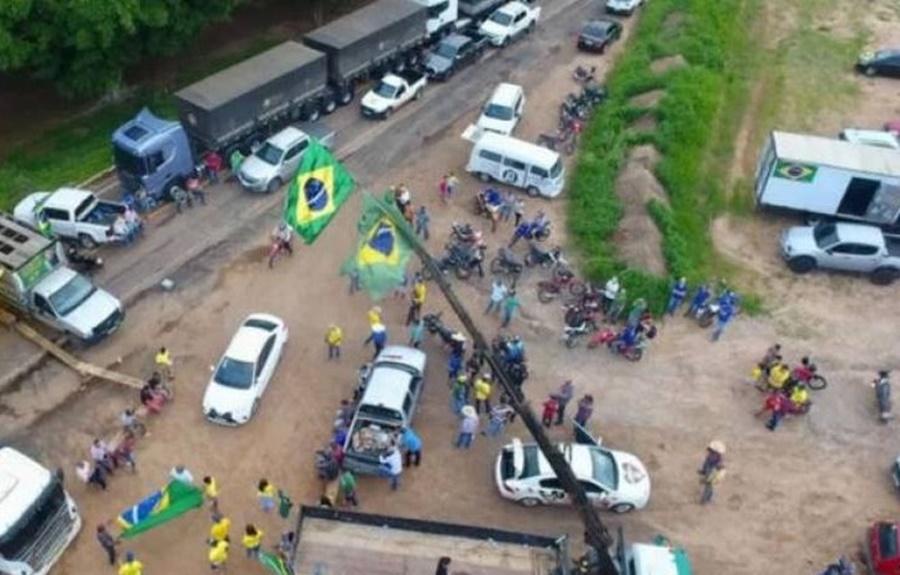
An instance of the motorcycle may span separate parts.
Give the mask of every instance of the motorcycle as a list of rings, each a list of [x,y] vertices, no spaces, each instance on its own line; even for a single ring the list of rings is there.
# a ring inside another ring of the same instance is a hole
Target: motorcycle
[[[590,66],[589,68],[578,65],[573,72],[573,79],[580,84],[586,84],[594,81],[595,79],[596,66]]]
[[[102,258],[93,254],[84,253],[76,247],[72,245],[68,245],[65,250],[65,257],[71,267],[78,271],[89,274],[103,267],[104,263]]]
[[[537,286],[538,294],[538,300],[542,303],[549,303],[561,295],[564,289],[567,289],[570,294],[574,296],[582,296],[586,291],[586,285],[580,279],[576,278],[573,272],[566,267],[558,266],[553,273],[551,279],[538,282]]]
[[[461,280],[467,280],[471,275],[473,269],[478,270],[479,275],[483,277],[483,272],[481,267],[484,256],[485,245],[477,245],[473,247],[466,246],[461,244],[450,243],[445,246],[446,251],[445,256],[436,262],[438,267],[442,273],[446,274],[452,269],[457,278]],[[422,276],[425,280],[429,280],[433,279],[431,268],[426,266],[422,270]]]
[[[475,195],[475,213],[480,216],[493,220],[497,219],[499,214],[500,208],[503,202],[502,195],[494,189],[489,188],[479,192]]]
[[[529,249],[524,258],[525,265],[529,267],[539,266],[544,267],[551,267],[559,265],[567,265],[566,261],[562,255],[562,251],[560,247],[556,247],[551,250],[544,250],[540,248],[533,242],[529,242]]]
[[[590,349],[594,349],[600,346],[605,346],[615,355],[621,355],[630,361],[635,362],[642,360],[647,345],[645,337],[639,335],[634,345],[624,347],[619,339],[619,334],[611,328],[607,327],[594,334],[588,342],[587,347]]]
[[[881,371],[878,378],[873,381],[873,385],[875,393],[876,403],[879,415],[879,423],[886,424],[893,417],[892,410],[891,385],[888,371]]]
[[[522,222],[515,230],[513,238],[509,245],[510,248],[521,239],[540,242],[547,240],[551,236],[552,225],[548,218],[538,218],[534,220]]]
[[[524,265],[522,261],[511,249],[504,247],[500,247],[498,251],[498,256],[493,259],[490,264],[490,270],[492,274],[507,274],[511,276],[515,282],[524,270]]]
[[[430,334],[437,335],[445,345],[455,348],[464,346],[465,338],[461,332],[453,330],[445,326],[442,321],[440,312],[436,313],[425,314],[422,318],[426,329]]]
[[[578,137],[582,129],[582,123],[575,119],[567,120],[561,123],[559,128],[556,134],[541,133],[536,140],[536,145],[555,151],[561,151],[570,156],[577,149]]]
[[[463,223],[453,222],[451,225],[451,229],[450,240],[463,244],[474,245],[482,243],[482,235],[480,231],[474,230],[470,223]]]
[[[602,86],[592,83],[587,83],[583,88],[581,96],[581,101],[590,107],[595,107],[603,103],[607,98],[607,92]]]
[[[567,320],[564,327],[564,342],[567,348],[574,348],[577,344],[581,337],[598,330],[595,320],[595,313],[582,309],[575,308],[570,310],[573,314],[567,314]]]
[[[524,349],[517,338],[512,338],[508,336],[498,335],[492,342],[491,346],[493,354],[500,360],[507,374],[515,385],[521,386],[528,377],[529,373],[525,359]]]
[[[560,114],[561,118],[565,117],[574,118],[583,121],[587,120],[590,115],[590,107],[584,102],[577,95],[569,93],[560,105]]]
[[[701,306],[694,315],[694,318],[701,328],[707,328],[712,325],[718,315],[720,308],[718,301],[712,300]]]

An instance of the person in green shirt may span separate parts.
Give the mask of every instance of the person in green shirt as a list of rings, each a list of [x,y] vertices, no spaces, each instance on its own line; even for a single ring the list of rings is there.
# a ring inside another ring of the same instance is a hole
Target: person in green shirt
[[[230,166],[232,173],[236,176],[239,170],[244,159],[244,156],[239,149],[235,149],[232,153],[229,159]]]
[[[607,315],[607,320],[614,324],[617,323],[620,316],[624,313],[627,303],[627,291],[624,287],[619,289]]]
[[[350,504],[355,507],[358,506],[358,501],[356,493],[356,478],[350,470],[345,470],[339,478],[339,485],[341,493],[345,502]]]
[[[521,305],[515,290],[511,290],[504,301],[502,313],[502,322],[501,324],[504,328],[508,326],[515,312]]]

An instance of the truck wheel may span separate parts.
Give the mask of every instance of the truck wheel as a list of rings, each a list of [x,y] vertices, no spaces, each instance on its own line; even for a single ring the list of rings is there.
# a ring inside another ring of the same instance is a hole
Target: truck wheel
[[[90,235],[82,233],[78,235],[78,241],[79,245],[85,249],[91,250],[97,247],[97,243]]]
[[[520,504],[525,507],[535,507],[543,503],[539,499],[531,497],[527,497],[520,500],[519,501]]]
[[[634,510],[634,505],[626,503],[620,503],[611,507],[610,510],[614,513],[621,514],[630,512]]]
[[[339,104],[343,106],[348,105],[353,100],[354,96],[354,91],[352,86],[348,86],[348,87],[342,90],[339,95]]]
[[[533,186],[529,186],[527,189],[527,193],[529,197],[538,197],[539,195],[539,191],[537,187]]]
[[[492,179],[490,175],[486,173],[480,171],[477,175],[480,181],[484,182],[485,183],[489,183]]]
[[[335,100],[331,98],[327,98],[322,107],[323,110],[326,115],[329,115],[335,111],[337,107]]]
[[[877,71],[874,66],[869,66],[865,68],[864,73],[866,76],[871,77],[875,76]]]
[[[800,274],[808,273],[816,267],[816,263],[813,258],[806,256],[801,256],[788,260],[787,265],[794,272]]]
[[[282,182],[280,178],[277,177],[270,181],[266,189],[267,192],[271,194],[278,190],[282,186]]]
[[[306,112],[306,120],[310,122],[316,122],[320,117],[320,110],[318,106],[314,106]]]
[[[900,274],[900,270],[884,267],[886,268],[876,268],[871,275],[871,282],[876,285],[888,285],[894,282]]]

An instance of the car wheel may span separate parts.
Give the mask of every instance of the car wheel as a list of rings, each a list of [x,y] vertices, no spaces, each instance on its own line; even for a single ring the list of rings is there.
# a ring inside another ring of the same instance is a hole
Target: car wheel
[[[613,513],[620,514],[631,512],[635,509],[634,505],[626,503],[620,503],[611,507],[610,509]]]
[[[871,282],[876,285],[888,285],[894,282],[900,274],[897,269],[889,268],[878,268],[871,274]]]
[[[539,195],[539,191],[537,187],[533,186],[529,186],[527,189],[527,193],[529,197],[538,197]]]
[[[876,75],[877,71],[877,69],[873,66],[867,66],[864,71],[864,75],[871,77]]]
[[[489,183],[492,179],[490,175],[486,173],[480,172],[477,175],[480,181],[485,183]]]
[[[415,94],[413,98],[413,99],[417,100],[421,99],[422,95],[422,91],[420,88]]]
[[[343,106],[348,105],[353,100],[354,96],[354,91],[352,87],[349,86],[340,92],[339,99],[339,104]]]
[[[257,413],[260,403],[260,398],[256,398],[251,409],[251,419]]]
[[[389,108],[386,109],[384,113],[384,118],[386,119],[390,118],[394,111],[394,109],[389,107]]]
[[[812,257],[804,256],[788,259],[787,265],[794,273],[803,274],[811,271],[817,266],[815,261]]]
[[[520,504],[525,507],[535,507],[542,504],[542,501],[539,499],[531,497],[527,497],[520,500],[519,501]]]
[[[266,190],[269,193],[273,193],[279,189],[282,185],[282,182],[280,178],[276,177],[268,183]]]
[[[85,249],[91,250],[97,247],[97,242],[90,235],[86,234],[79,234],[78,239],[79,245]]]

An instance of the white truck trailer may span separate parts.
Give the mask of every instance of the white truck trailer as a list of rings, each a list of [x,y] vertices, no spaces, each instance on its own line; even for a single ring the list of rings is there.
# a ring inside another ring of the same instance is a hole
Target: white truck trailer
[[[806,214],[875,225],[893,235],[900,233],[900,151],[816,136],[802,135],[776,131],[771,133],[761,155],[756,172],[755,193],[758,206],[786,209]]]

